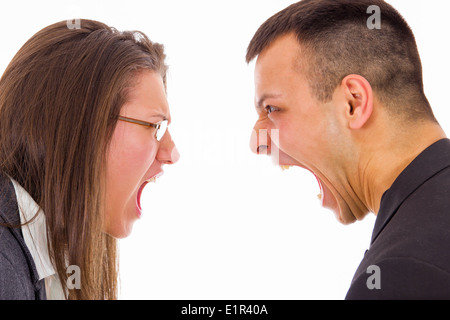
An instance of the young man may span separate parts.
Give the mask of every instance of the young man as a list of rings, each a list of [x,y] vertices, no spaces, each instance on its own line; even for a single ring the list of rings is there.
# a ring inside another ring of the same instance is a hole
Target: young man
[[[354,277],[346,299],[405,299],[450,298],[450,142],[436,120],[423,90],[421,63],[413,33],[407,23],[393,7],[381,0],[304,0],[290,6],[268,19],[258,30],[249,44],[246,58],[248,63],[256,58],[255,73],[255,101],[258,114],[252,148],[255,153],[276,154],[280,165],[299,166],[313,172],[321,186],[322,205],[332,210],[340,222],[346,224],[363,219],[370,211],[377,215],[370,248],[366,253]],[[269,133],[269,138],[259,136],[260,132]],[[270,136],[275,131],[276,137]]]

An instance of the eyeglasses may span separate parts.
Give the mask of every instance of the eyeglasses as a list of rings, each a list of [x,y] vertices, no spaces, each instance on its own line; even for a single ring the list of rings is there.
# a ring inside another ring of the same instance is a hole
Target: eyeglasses
[[[147,122],[131,118],[120,116],[118,116],[118,120],[119,120],[136,124],[141,125],[147,127],[152,127],[156,129],[155,132],[155,137],[157,141],[160,141],[164,135],[167,130],[168,124],[168,120],[164,120],[157,124]]]

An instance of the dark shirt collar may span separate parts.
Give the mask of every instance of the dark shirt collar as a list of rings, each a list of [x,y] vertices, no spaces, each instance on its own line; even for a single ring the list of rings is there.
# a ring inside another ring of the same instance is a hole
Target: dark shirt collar
[[[421,185],[430,178],[445,168],[450,166],[450,140],[446,138],[434,143],[417,156],[396,179],[392,185],[383,195],[381,199],[380,208],[375,223],[371,243],[373,243],[384,228],[389,222],[397,210],[407,197],[411,194]]]

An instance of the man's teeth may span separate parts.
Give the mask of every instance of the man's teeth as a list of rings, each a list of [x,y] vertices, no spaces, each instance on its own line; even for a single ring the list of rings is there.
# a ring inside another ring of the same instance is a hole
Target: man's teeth
[[[280,167],[282,170],[283,171],[287,170],[291,167],[288,165],[280,165]]]
[[[322,200],[323,195],[321,194],[323,193],[319,193],[317,196],[318,199],[321,200]]]

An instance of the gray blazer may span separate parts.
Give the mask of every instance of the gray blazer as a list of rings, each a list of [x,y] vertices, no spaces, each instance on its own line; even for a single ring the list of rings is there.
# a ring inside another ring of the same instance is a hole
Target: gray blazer
[[[20,224],[20,220],[18,206],[14,186],[9,178],[0,172],[0,300],[46,300],[44,279],[40,280],[32,257],[24,241],[21,229],[20,227],[10,228],[2,225],[5,224],[16,226]]]

